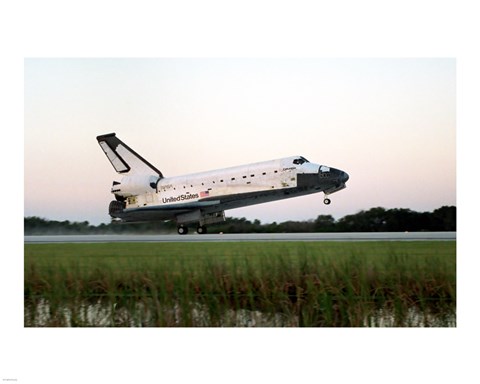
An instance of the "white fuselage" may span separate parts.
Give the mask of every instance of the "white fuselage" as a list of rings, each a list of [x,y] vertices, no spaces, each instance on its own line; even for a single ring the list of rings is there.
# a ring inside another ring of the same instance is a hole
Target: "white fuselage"
[[[298,175],[308,173],[318,173],[320,165],[307,162],[300,164],[293,164],[293,160],[299,157],[291,157],[217,170],[160,179],[155,190],[135,195],[128,196],[126,202],[126,209],[153,206],[176,206],[181,207],[187,203],[197,202],[207,199],[223,198],[229,195],[239,195],[263,192],[267,192],[272,196],[272,200],[276,200],[275,195],[270,192],[296,188]]]
[[[274,160],[174,177],[164,177],[163,173],[118,138],[114,132],[96,137],[100,146],[117,173],[123,176],[121,182],[114,181],[111,192],[115,195],[115,200],[110,202],[109,215],[116,220],[128,222],[139,221],[175,220],[179,226],[179,233],[186,234],[184,224],[199,222],[198,233],[205,233],[205,225],[225,220],[225,210],[299,196],[323,191],[327,195],[345,188],[345,184],[349,177],[347,173],[338,169],[312,163],[300,156],[295,156]],[[325,196],[324,203],[329,205],[330,199]]]

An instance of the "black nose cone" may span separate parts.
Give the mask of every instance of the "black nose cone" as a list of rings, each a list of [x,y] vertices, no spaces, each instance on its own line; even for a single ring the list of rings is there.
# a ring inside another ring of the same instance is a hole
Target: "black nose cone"
[[[331,168],[331,173],[336,180],[341,183],[346,183],[348,180],[349,179],[349,175],[345,172],[341,170],[333,168]]]

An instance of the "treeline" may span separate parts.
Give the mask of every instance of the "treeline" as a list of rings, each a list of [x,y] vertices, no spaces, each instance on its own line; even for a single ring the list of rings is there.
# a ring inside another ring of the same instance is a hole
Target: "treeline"
[[[431,212],[416,212],[409,209],[387,209],[380,207],[363,210],[355,214],[345,216],[337,221],[330,215],[319,215],[316,219],[305,221],[289,221],[278,223],[263,224],[258,220],[250,221],[244,218],[228,218],[225,222],[208,226],[208,232],[213,233],[284,233],[325,232],[387,232],[410,231],[456,231],[456,206],[444,206]],[[128,224],[110,223],[111,224],[90,225],[88,221],[81,222],[59,221],[52,221],[37,217],[25,217],[24,222],[24,235],[100,234],[144,233],[145,234],[176,233],[176,223],[170,222],[135,223]]]

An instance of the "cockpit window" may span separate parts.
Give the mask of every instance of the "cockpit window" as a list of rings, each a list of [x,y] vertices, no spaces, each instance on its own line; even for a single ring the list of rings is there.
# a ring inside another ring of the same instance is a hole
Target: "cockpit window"
[[[330,168],[326,166],[322,165],[321,165],[319,169],[320,172],[324,173],[328,173],[330,172]]]
[[[307,162],[307,163],[309,162],[306,158],[302,157],[295,159],[293,161],[294,164],[300,165]]]

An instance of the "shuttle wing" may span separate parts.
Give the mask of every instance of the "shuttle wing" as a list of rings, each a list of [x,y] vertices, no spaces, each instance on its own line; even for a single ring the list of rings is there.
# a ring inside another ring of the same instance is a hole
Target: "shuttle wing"
[[[136,174],[149,175],[158,175],[159,179],[164,177],[160,171],[123,142],[117,138],[115,133],[108,134],[97,136],[97,141],[111,163],[117,173],[124,175]]]
[[[214,201],[185,203],[183,204],[175,204],[163,206],[146,206],[142,207],[125,209],[120,213],[115,216],[126,222],[140,222],[154,220],[169,220],[176,219],[178,215],[179,215],[202,210],[221,204],[219,200]]]

